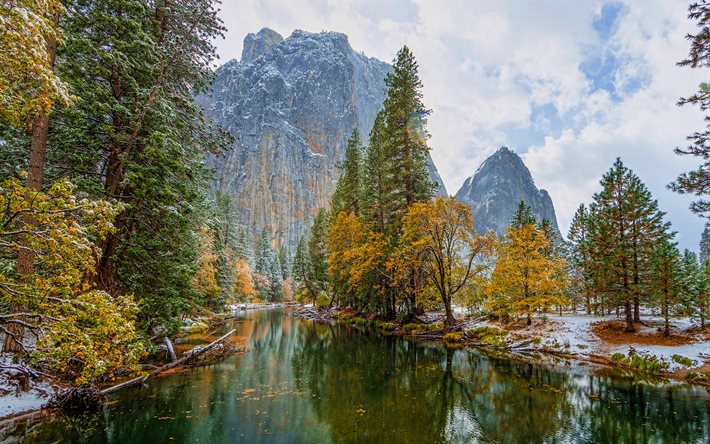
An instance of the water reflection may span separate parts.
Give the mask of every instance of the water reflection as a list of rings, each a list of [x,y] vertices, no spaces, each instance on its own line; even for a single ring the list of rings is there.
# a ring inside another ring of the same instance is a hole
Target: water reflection
[[[654,387],[595,373],[586,367],[552,368],[424,343],[417,343],[357,331],[348,326],[319,324],[286,316],[277,311],[252,312],[235,324],[239,335],[250,337],[252,351],[219,364],[167,377],[121,394],[103,413],[75,415],[58,414],[6,424],[0,435],[7,442],[161,443],[166,442],[323,443],[466,442],[497,443],[540,442],[708,442],[710,435],[710,396],[701,389],[685,386]]]

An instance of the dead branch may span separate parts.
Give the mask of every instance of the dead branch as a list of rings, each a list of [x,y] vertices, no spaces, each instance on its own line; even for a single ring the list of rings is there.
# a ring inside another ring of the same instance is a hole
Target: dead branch
[[[199,356],[214,348],[214,347],[236,331],[234,328],[231,331],[205,346],[199,346],[192,349],[183,357],[175,361],[169,363],[152,371],[145,376],[137,377],[132,379],[105,389],[101,391],[101,394],[107,394],[121,389],[127,387],[139,384],[144,382],[148,379],[177,366],[188,363],[194,360]]]

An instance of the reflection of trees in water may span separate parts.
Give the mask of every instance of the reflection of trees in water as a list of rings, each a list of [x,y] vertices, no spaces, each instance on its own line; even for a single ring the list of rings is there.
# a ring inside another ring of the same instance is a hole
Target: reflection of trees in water
[[[240,322],[240,335],[250,336],[253,350],[235,359],[152,382],[145,388],[121,392],[119,402],[100,414],[67,415],[57,414],[38,422],[16,423],[0,432],[0,440],[24,442],[148,442],[214,442],[386,442],[639,442],[706,442],[710,432],[710,402],[687,387],[655,388],[577,369],[565,371],[464,350],[446,349],[432,343],[417,343],[360,332],[342,324],[328,325],[282,316],[281,312],[261,312],[248,315],[259,321]],[[245,399],[245,389],[253,389],[252,399]],[[282,392],[269,398],[268,391]]]
[[[443,377],[444,373],[440,363],[446,359],[446,350],[419,347],[387,337],[378,338],[358,333],[342,325],[329,326],[325,330],[322,325],[308,324],[303,326],[304,338],[292,361],[294,373],[311,395],[312,405],[317,415],[330,426],[332,440],[336,442],[437,442],[442,441],[446,417],[448,397],[440,397],[440,384],[431,383]],[[353,334],[362,336],[353,341]]]
[[[474,351],[462,351],[412,343],[393,338],[369,336],[342,325],[327,326],[312,324],[305,324],[299,332],[304,336],[292,360],[294,374],[314,396],[310,399],[318,417],[330,426],[333,440],[339,442],[396,440],[400,442],[479,441],[485,442],[700,442],[709,435],[710,406],[708,402],[695,402],[687,387],[657,388],[623,382],[589,374],[587,370],[566,371],[504,358],[487,357]],[[357,340],[350,338],[354,334],[361,335]]]

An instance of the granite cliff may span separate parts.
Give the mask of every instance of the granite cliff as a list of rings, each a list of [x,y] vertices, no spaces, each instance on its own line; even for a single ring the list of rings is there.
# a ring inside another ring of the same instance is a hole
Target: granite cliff
[[[256,231],[269,229],[275,246],[286,245],[294,246],[307,229],[319,208],[327,206],[340,172],[338,166],[343,159],[347,140],[353,128],[357,126],[367,142],[367,136],[384,99],[385,91],[384,78],[391,69],[390,65],[352,50],[345,34],[332,32],[312,33],[296,30],[286,40],[268,28],[246,36],[240,61],[233,60],[218,68],[212,90],[198,98],[208,116],[232,133],[236,140],[225,156],[208,158],[208,163],[217,171],[213,189],[231,196],[243,223]],[[434,165],[430,162],[432,179],[440,185],[439,194],[447,194]]]
[[[456,194],[456,199],[471,206],[473,213],[475,229],[480,233],[491,231],[503,236],[521,200],[530,206],[538,222],[548,219],[559,232],[552,200],[546,190],[539,189],[535,186],[532,176],[520,157],[515,153],[506,147],[501,147],[480,166],[473,176],[469,177]]]

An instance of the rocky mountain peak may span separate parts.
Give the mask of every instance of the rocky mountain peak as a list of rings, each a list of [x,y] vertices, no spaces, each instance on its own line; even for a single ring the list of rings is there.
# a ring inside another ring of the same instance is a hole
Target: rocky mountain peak
[[[509,224],[521,200],[526,202],[539,222],[547,218],[557,230],[557,223],[553,203],[547,191],[537,188],[530,172],[520,157],[513,151],[506,147],[502,147],[482,163],[473,176],[468,178],[456,195],[457,200],[468,204],[472,207],[475,229],[482,233],[493,231],[502,236]]]
[[[282,36],[272,29],[264,27],[256,34],[250,33],[244,38],[242,51],[241,62],[250,62],[262,55],[270,53],[272,50],[273,46],[284,40]]]

